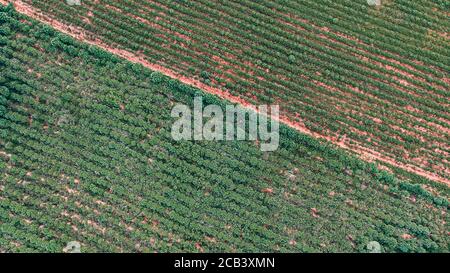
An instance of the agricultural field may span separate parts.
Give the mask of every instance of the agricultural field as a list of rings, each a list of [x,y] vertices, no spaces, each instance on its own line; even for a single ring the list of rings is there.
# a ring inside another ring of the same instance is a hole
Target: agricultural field
[[[363,1],[163,1],[82,1],[82,5],[70,6],[64,1],[14,1],[16,5],[0,6],[0,252],[62,252],[69,241],[79,242],[83,252],[370,252],[368,245],[376,241],[384,252],[450,252],[449,208],[450,192],[447,183],[450,177],[448,158],[449,147],[448,38],[447,4],[442,1],[389,1],[382,7],[369,9]],[[171,108],[179,102],[190,106],[199,95],[205,105],[280,103],[282,111],[279,148],[272,152],[261,152],[258,141],[175,141],[171,134]]]
[[[449,141],[450,136],[449,95],[450,46],[448,32],[450,26],[448,0],[383,0],[380,7],[369,6],[366,0],[265,0],[261,1],[245,0],[162,0],[152,1],[130,0],[83,0],[80,5],[69,5],[63,0],[14,1],[21,10],[93,43],[132,53],[135,59],[149,62],[169,73],[190,78],[222,91],[236,99],[251,104],[276,103],[281,105],[284,118],[304,133],[325,139],[355,153],[365,160],[376,161],[388,167],[394,166],[439,182],[450,184]]]

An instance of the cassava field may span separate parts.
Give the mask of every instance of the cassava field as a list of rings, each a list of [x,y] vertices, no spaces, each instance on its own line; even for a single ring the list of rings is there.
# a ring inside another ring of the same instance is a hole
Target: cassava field
[[[14,1],[19,8],[78,35],[82,38],[132,53],[138,58],[161,66],[173,72],[221,89],[234,96],[252,104],[279,103],[284,116],[308,133],[322,137],[356,153],[367,160],[376,160],[388,166],[394,165],[429,178],[450,184],[449,140],[450,136],[449,95],[450,46],[448,32],[450,26],[448,0],[387,0],[379,7],[370,7],[365,0],[265,0],[261,1],[245,0],[178,0],[143,1],[139,0],[83,0],[81,5],[70,6],[63,0]]]
[[[368,244],[376,241],[384,252],[449,252],[450,144],[450,82],[449,3],[437,0],[383,0],[381,6],[369,6],[366,0],[316,0],[252,1],[248,0],[144,1],[83,0],[80,5],[69,5],[64,0],[0,2],[0,47],[0,252],[62,252],[68,242],[77,241],[84,252],[369,252]],[[261,152],[258,141],[176,141],[171,137],[172,107],[178,103],[191,105],[197,96],[202,96],[204,105],[243,105],[280,104],[280,147],[272,152]]]

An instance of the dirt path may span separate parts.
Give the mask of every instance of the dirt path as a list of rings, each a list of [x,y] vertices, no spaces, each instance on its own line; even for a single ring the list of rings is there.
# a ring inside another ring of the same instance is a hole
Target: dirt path
[[[135,63],[139,63],[152,70],[160,72],[172,78],[177,79],[183,83],[196,87],[208,93],[216,95],[221,98],[253,110],[257,111],[256,107],[239,97],[234,96],[223,90],[209,86],[201,82],[179,74],[174,71],[160,65],[154,64],[147,61],[144,56],[140,56],[125,50],[114,48],[97,38],[93,34],[87,35],[86,31],[81,28],[75,26],[67,25],[44,14],[37,9],[19,0],[12,1],[17,11],[51,26],[61,32],[68,34],[76,39],[89,44],[97,46],[111,53]],[[357,144],[350,145],[342,141],[338,141],[332,137],[319,134],[311,131],[304,124],[290,120],[288,116],[280,116],[279,121],[300,132],[316,138],[324,139],[334,144],[339,147],[353,152],[359,155],[362,160],[369,161],[379,161],[399,168],[437,182],[443,183],[450,187],[450,180],[416,166],[408,164],[401,164],[392,158],[384,156],[378,152],[361,146]],[[11,1],[4,0],[0,0],[0,4],[6,4]]]

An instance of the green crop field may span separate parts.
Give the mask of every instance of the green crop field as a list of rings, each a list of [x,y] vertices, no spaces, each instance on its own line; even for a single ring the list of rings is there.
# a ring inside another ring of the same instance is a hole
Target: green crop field
[[[385,252],[447,252],[449,248],[448,223],[449,191],[446,186],[410,175],[408,180],[400,179],[331,145],[314,139],[282,125],[279,150],[264,154],[254,142],[240,141],[207,142],[203,141],[175,141],[170,137],[171,105],[180,102],[190,105],[195,96],[202,95],[205,104],[227,105],[225,101],[143,67],[121,59],[96,47],[81,43],[64,34],[5,7],[0,13],[0,252],[61,252],[68,241],[79,241],[86,252],[204,252],[366,252],[368,242],[378,241]]]
[[[382,252],[450,252],[450,231],[448,210],[450,206],[450,82],[449,3],[438,0],[385,0],[380,7],[368,6],[367,1],[343,0],[259,0],[197,0],[193,1],[83,0],[80,5],[68,5],[66,1],[14,1],[14,6],[0,0],[0,252],[64,252],[69,242],[80,242],[82,252],[370,252],[374,244],[380,244]],[[227,96],[252,104],[279,104],[283,121],[280,125],[279,147],[275,151],[261,152],[259,141],[227,141],[175,140],[171,131],[175,120],[170,113],[177,103],[193,107],[195,98],[201,97],[204,105],[217,105],[224,109],[231,104]]]
[[[341,144],[357,154],[371,155],[386,166],[395,166],[450,184],[450,133],[449,96],[450,80],[449,3],[442,0],[383,0],[380,7],[369,6],[366,0],[212,0],[179,1],[165,0],[150,1],[132,0],[83,0],[81,5],[70,6],[61,0],[24,0],[22,2],[45,16],[82,31],[85,39],[103,42],[110,46],[132,52],[153,63],[158,64],[178,73],[224,90],[253,104],[279,103],[284,116],[309,130]]]

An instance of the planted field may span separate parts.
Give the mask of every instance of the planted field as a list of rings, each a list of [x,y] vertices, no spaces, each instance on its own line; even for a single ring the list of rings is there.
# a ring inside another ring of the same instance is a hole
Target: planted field
[[[253,1],[247,0],[217,1],[204,0],[192,1],[83,0],[80,6],[68,6],[65,1],[56,0],[40,1],[13,1],[21,11],[54,25],[84,40],[131,53],[134,61],[147,62],[168,73],[190,78],[222,91],[222,96],[246,103],[277,103],[281,105],[284,120],[304,133],[329,140],[343,148],[353,151],[365,160],[374,161],[444,183],[450,183],[449,154],[450,150],[449,81],[450,46],[448,32],[450,25],[448,18],[448,3],[438,0],[398,1],[384,1],[380,7],[370,7],[365,0],[313,0]]]
[[[280,147],[276,152],[262,153],[255,142],[230,141],[222,142],[188,141],[174,141],[169,132],[173,120],[170,116],[171,105],[179,102],[191,104],[195,95],[202,95],[206,103],[225,105],[225,101],[135,64],[126,61],[96,47],[81,43],[64,34],[18,13],[7,7],[0,10],[0,251],[20,252],[25,251],[60,252],[69,241],[80,241],[83,251],[196,252],[246,252],[255,251],[308,252],[367,251],[368,242],[378,241],[386,252],[419,252],[448,251],[448,188],[428,181],[421,185],[397,179],[392,175],[345,153],[285,126],[281,126]]]

